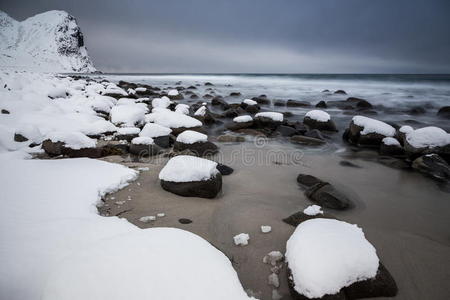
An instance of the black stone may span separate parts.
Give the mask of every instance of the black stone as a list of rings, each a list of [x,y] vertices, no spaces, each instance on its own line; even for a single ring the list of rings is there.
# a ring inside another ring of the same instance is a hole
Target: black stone
[[[217,167],[216,167],[219,171],[222,174],[220,175],[224,175],[224,176],[232,174],[234,170],[230,167],[226,165],[218,163]]]

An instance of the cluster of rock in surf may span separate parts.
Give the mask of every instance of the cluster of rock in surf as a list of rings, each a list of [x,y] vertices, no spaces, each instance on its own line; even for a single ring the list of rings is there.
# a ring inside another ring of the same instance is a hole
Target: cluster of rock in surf
[[[303,144],[323,144],[326,140],[322,135],[336,133],[338,129],[328,113],[322,110],[328,107],[338,107],[356,114],[373,114],[373,106],[366,100],[351,97],[342,101],[319,102],[314,109],[305,114],[303,122],[289,120],[290,114],[264,110],[264,105],[310,107],[308,102],[290,100],[286,102],[276,101],[272,102],[264,95],[233,104],[227,103],[223,97],[207,94],[202,97],[211,103],[200,102],[189,105],[180,102],[186,97],[197,99],[196,86],[162,89],[150,86],[119,81],[118,87],[109,89],[103,96],[111,98],[109,103],[96,106],[96,113],[118,127],[115,132],[105,132],[100,136],[53,136],[43,141],[42,146],[49,156],[88,157],[99,157],[118,154],[123,155],[150,156],[165,153],[171,158],[159,175],[162,188],[179,196],[215,198],[222,190],[222,175],[230,174],[232,169],[201,157],[206,157],[219,151],[217,145],[207,139],[205,127],[214,124],[224,124],[224,129],[243,134],[273,136],[280,135],[289,137],[292,142]],[[450,176],[449,165],[450,143],[447,132],[435,127],[427,127],[415,130],[408,126],[394,126],[365,116],[355,115],[343,135],[344,140],[357,147],[378,149],[381,154],[403,159],[414,168],[440,180],[448,180]],[[393,296],[398,292],[395,282],[381,262],[374,278],[356,282],[344,288],[334,295],[326,295],[325,299],[353,299],[365,297]],[[306,174],[300,174],[296,180],[305,190],[305,195],[314,202],[328,209],[349,209],[352,205],[351,200],[333,185]],[[331,215],[309,215],[301,212],[284,219],[288,223],[296,227],[308,220],[320,217],[334,219]],[[293,297],[298,300],[306,298],[295,289],[293,277],[289,275],[288,279]],[[241,136],[227,135],[219,137],[219,141],[237,142],[242,141]],[[27,137],[17,132],[15,141],[26,141]],[[74,140],[83,145],[93,145],[88,147],[74,147],[70,145]],[[446,118],[445,109],[440,109],[440,115]],[[98,143],[91,143],[91,139],[98,139]],[[221,113],[212,112],[212,106]],[[213,84],[205,84],[209,88]]]

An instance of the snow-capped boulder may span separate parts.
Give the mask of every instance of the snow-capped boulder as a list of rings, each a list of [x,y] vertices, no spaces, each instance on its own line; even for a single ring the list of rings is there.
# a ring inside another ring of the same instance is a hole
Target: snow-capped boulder
[[[139,135],[140,131],[140,129],[136,127],[121,127],[123,128],[118,128],[115,138],[117,140],[125,140],[129,142],[131,142],[131,140]]]
[[[244,116],[240,116],[233,118],[233,122],[232,123],[227,125],[227,128],[231,130],[237,130],[245,128],[249,128],[249,127],[253,126],[253,118],[249,115],[242,115]]]
[[[153,139],[155,144],[159,146],[164,148],[168,148],[170,145],[170,135],[172,131],[170,128],[153,123],[147,123],[139,134],[139,136],[144,137],[149,137]]]
[[[175,112],[187,115],[189,115],[189,105],[185,104],[177,104],[175,108]]]
[[[155,144],[153,138],[144,136],[140,136],[135,138],[131,141],[130,148],[130,150],[129,150],[131,154],[141,157],[145,157],[159,154],[161,149],[160,148],[160,147]]]
[[[380,154],[383,155],[397,156],[401,156],[405,154],[405,152],[399,141],[396,138],[392,137],[386,137],[385,139],[384,137],[380,146]]]
[[[362,230],[358,226],[341,221],[330,219],[316,218],[304,222],[299,225],[287,242],[286,249],[286,260],[288,264],[288,280],[291,292],[299,298],[303,297],[318,299],[328,295],[344,294],[343,289],[357,282],[376,279],[380,264],[376,250],[366,239]],[[371,297],[373,289],[362,290]]]
[[[350,142],[357,145],[364,146],[379,146],[385,137],[394,137],[396,133],[395,128],[388,124],[381,121],[370,118],[363,116],[355,116],[350,123],[349,127],[344,135],[344,137]]]
[[[189,150],[193,153],[198,156],[205,156],[217,153],[218,148],[215,144],[207,140],[207,135],[194,131],[190,130],[186,130],[179,134],[176,139],[173,149],[180,152],[185,150]]]
[[[305,210],[304,208],[303,213],[310,216],[320,215],[318,214],[323,215],[324,212],[323,211],[321,207],[317,205],[310,205]]]
[[[153,108],[162,108],[164,109],[169,107],[172,103],[172,102],[168,97],[164,96],[160,98],[154,98],[151,103]]]
[[[201,121],[186,115],[175,112],[165,109],[156,109],[158,110],[153,109],[152,113],[146,115],[146,121],[158,124],[172,129],[174,135],[177,135],[182,132],[188,129],[192,130],[193,129],[199,129],[203,125]]]
[[[450,134],[440,128],[436,127],[426,127],[417,129],[407,134],[405,138],[405,150],[409,156],[414,158],[424,154],[434,153],[438,154],[444,158],[445,160],[450,161]]]
[[[175,100],[179,100],[183,99],[182,93],[181,95],[177,89],[172,89],[170,90],[169,90],[167,94],[170,99]]]
[[[327,131],[337,131],[336,125],[335,124],[331,119],[330,115],[326,112],[321,110],[312,110],[306,113],[304,118],[303,123],[308,126],[312,129],[315,129]]]
[[[255,101],[251,99],[244,99],[241,104],[240,106],[248,113],[252,113],[253,114],[257,113],[260,109],[259,105],[258,107],[258,102]]]
[[[407,125],[406,125],[399,127],[397,134],[398,139],[402,145],[404,145],[404,141],[406,137],[406,135],[414,130],[411,126]]]
[[[274,130],[282,123],[283,119],[283,114],[276,112],[260,112],[255,115],[254,121],[254,125],[258,128],[266,128],[270,130]]]
[[[0,57],[0,66],[21,70],[25,70],[45,72],[92,72],[97,71],[88,55],[84,42],[83,34],[74,17],[63,11],[52,10],[44,13],[38,14],[21,22],[17,21],[10,17],[4,12],[0,10],[0,51],[2,54]]]
[[[97,158],[103,156],[102,149],[96,147],[96,140],[90,138],[80,132],[53,132],[48,134],[42,144],[42,147],[47,154],[51,156],[56,156],[63,155],[71,157],[86,157]]]
[[[147,112],[147,108],[145,104],[140,103],[138,104],[122,105],[114,106],[111,110],[110,114],[111,122],[116,125],[121,125],[133,127],[134,126],[139,126],[145,123],[145,113]]]
[[[159,174],[162,188],[177,195],[189,197],[214,198],[221,191],[222,185],[222,178],[220,173],[217,169],[217,163],[209,160],[193,156],[179,155],[170,159]]]

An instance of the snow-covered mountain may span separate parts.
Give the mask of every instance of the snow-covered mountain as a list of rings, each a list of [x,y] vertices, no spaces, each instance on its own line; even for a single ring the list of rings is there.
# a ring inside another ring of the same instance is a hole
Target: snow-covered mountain
[[[54,10],[35,15],[21,22],[17,21],[2,11],[0,11],[0,68],[38,71],[45,72],[92,72],[96,71],[84,45],[83,35],[74,17],[63,11],[58,11]]]

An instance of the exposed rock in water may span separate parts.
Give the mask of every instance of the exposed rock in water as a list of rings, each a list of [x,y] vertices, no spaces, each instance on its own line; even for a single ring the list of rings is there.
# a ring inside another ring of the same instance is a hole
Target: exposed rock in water
[[[333,93],[336,94],[348,94],[343,90],[337,90]]]
[[[224,176],[232,174],[234,170],[230,167],[223,164],[218,163],[217,167],[216,167],[219,171],[222,174],[220,175],[224,175]]]
[[[422,173],[435,179],[443,181],[450,180],[450,167],[448,163],[442,158],[436,154],[430,154],[419,157],[412,162],[412,167]]]
[[[327,108],[327,105],[325,101],[322,100],[316,104],[315,107],[320,108]]]
[[[301,135],[295,135],[290,138],[291,142],[300,144],[313,145],[321,145],[327,143],[323,140],[319,139],[305,136]]]
[[[450,106],[443,106],[445,107],[441,107],[437,113],[438,116],[444,118],[450,119]]]
[[[213,198],[221,191],[222,187],[222,175],[219,173],[213,177],[207,180],[198,181],[182,182],[173,182],[169,181],[161,180],[161,185],[163,189],[170,192],[181,196],[188,197]]]
[[[311,103],[307,101],[303,101],[293,100],[289,99],[286,103],[286,106],[291,107],[307,107],[311,106]]]
[[[236,142],[243,142],[245,141],[245,137],[240,136],[228,135],[222,135],[217,137],[217,141],[220,142],[226,143],[229,142],[231,143]]]

